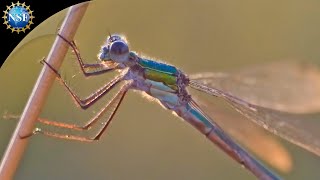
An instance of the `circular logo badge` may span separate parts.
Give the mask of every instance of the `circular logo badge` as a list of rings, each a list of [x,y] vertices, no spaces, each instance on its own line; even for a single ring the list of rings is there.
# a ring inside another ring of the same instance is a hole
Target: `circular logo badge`
[[[6,7],[8,8],[4,11],[4,15],[2,18],[4,19],[4,23],[7,27],[7,29],[11,29],[12,33],[16,31],[19,35],[20,32],[24,32],[27,30],[25,29],[30,29],[30,25],[34,23],[31,21],[35,18],[32,14],[33,11],[30,10],[30,6],[26,6],[25,3],[19,3],[19,0],[17,3],[13,3],[9,6]]]

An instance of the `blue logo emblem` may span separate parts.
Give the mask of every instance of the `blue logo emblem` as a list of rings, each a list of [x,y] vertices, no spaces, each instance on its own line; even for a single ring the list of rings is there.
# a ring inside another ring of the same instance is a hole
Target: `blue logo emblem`
[[[19,3],[19,1],[16,3],[12,3],[9,7],[8,5],[6,11],[2,11],[4,12],[4,16],[2,18],[4,19],[4,23],[7,27],[7,29],[11,29],[12,33],[16,31],[19,35],[20,32],[24,32],[27,30],[25,29],[30,29],[30,25],[34,23],[31,21],[35,18],[32,14],[33,11],[30,10],[30,6],[25,5],[25,3]]]

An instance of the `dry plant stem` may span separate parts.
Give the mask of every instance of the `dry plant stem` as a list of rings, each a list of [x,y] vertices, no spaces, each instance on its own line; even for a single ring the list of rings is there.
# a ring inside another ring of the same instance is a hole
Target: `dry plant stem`
[[[33,133],[34,126],[44,104],[47,96],[55,78],[55,74],[46,66],[44,66],[39,76],[32,92],[22,114],[18,124],[13,134],[9,144],[1,162],[0,169],[0,180],[6,180],[13,179],[14,175],[24,151],[27,145],[29,138],[21,138],[29,135]],[[82,3],[80,4],[69,8],[67,15],[60,29],[59,33],[69,40],[72,40],[89,3]],[[69,46],[65,41],[58,37],[55,40],[46,60],[56,69],[59,69],[66,54],[68,50]]]

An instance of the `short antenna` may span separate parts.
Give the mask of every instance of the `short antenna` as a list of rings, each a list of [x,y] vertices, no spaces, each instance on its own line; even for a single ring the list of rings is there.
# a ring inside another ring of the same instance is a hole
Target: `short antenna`
[[[110,39],[112,36],[110,30],[108,28],[108,32]]]

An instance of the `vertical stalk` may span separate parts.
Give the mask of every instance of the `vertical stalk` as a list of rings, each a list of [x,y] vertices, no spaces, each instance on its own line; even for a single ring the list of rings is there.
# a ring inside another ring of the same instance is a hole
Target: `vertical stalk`
[[[0,179],[2,180],[13,179],[16,170],[22,157],[24,151],[27,146],[28,140],[30,138],[22,138],[20,137],[31,135],[37,119],[40,113],[45,102],[50,89],[55,79],[55,75],[47,66],[43,66],[42,70],[39,76],[30,96],[22,114],[18,124],[13,134],[9,144],[5,153],[2,160],[0,167]],[[81,4],[70,7],[67,14],[65,19],[59,31],[59,33],[67,39],[72,40],[84,14],[89,3],[81,3]],[[68,50],[69,46],[65,41],[58,37],[57,37],[47,57],[46,61],[51,64],[54,68],[59,69],[66,54]]]

